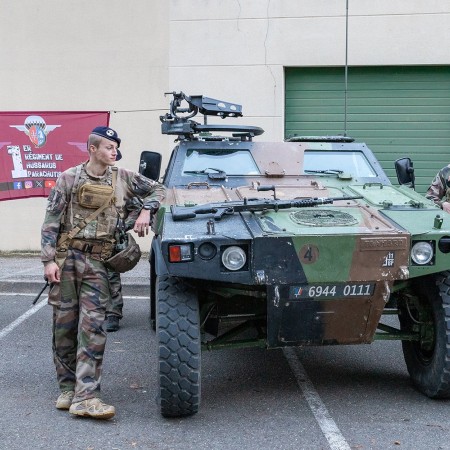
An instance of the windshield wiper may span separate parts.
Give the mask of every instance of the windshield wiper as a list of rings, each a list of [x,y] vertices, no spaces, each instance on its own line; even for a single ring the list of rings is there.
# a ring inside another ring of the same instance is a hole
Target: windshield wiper
[[[226,172],[222,171],[221,169],[211,168],[206,168],[202,170],[197,170],[185,171],[182,173],[191,174],[207,174],[209,179],[216,180],[224,180],[228,177],[227,176]],[[219,173],[207,172],[210,171],[210,170],[218,172]]]
[[[304,172],[307,173],[327,174],[334,174],[338,175],[343,173],[343,171],[338,169],[334,169],[318,170],[311,170],[305,169]]]

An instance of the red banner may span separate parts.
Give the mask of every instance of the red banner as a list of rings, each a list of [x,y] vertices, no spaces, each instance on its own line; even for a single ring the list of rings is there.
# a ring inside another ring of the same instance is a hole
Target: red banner
[[[0,112],[0,201],[32,197],[47,197],[57,178],[63,171],[88,159],[87,146],[87,137],[96,126],[109,126],[109,112]]]

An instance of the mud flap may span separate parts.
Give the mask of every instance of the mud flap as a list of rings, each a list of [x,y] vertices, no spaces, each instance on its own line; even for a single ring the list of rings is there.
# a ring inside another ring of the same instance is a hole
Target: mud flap
[[[308,345],[323,345],[369,343],[372,339],[372,335],[374,330],[372,326],[368,327],[371,315],[374,316],[372,307],[373,298],[361,297],[333,299],[289,299],[290,286],[275,286],[268,286],[267,319],[267,339],[269,347],[274,347]]]

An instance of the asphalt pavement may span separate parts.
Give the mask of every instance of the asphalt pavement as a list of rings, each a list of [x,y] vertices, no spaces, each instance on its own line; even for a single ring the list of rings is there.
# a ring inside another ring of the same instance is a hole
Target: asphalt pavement
[[[51,308],[47,307],[46,292],[35,306],[31,306],[32,298],[44,287],[43,268],[37,253],[4,254],[0,255],[0,386],[0,449],[24,450],[72,448],[78,450],[125,450],[129,449],[184,450],[348,450],[352,449],[365,450],[450,450],[449,400],[436,401],[423,396],[412,387],[403,358],[400,341],[378,341],[370,345],[313,347],[266,350],[261,348],[227,349],[202,353],[202,405],[197,415],[181,419],[165,419],[158,413],[158,340],[149,323],[148,281],[148,256],[144,255],[133,270],[123,274],[124,312],[120,330],[108,336],[102,384],[102,398],[116,407],[117,415],[109,421],[94,421],[73,416],[54,407],[58,392],[51,351]]]

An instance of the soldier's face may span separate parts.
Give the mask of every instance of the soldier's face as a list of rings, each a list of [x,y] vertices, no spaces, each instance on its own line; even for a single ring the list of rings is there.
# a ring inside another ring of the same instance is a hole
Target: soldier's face
[[[91,146],[91,157],[95,158],[95,160],[101,164],[108,165],[106,166],[111,166],[115,165],[117,154],[117,144],[113,141],[107,140],[109,139],[102,138],[100,143],[97,147]]]

